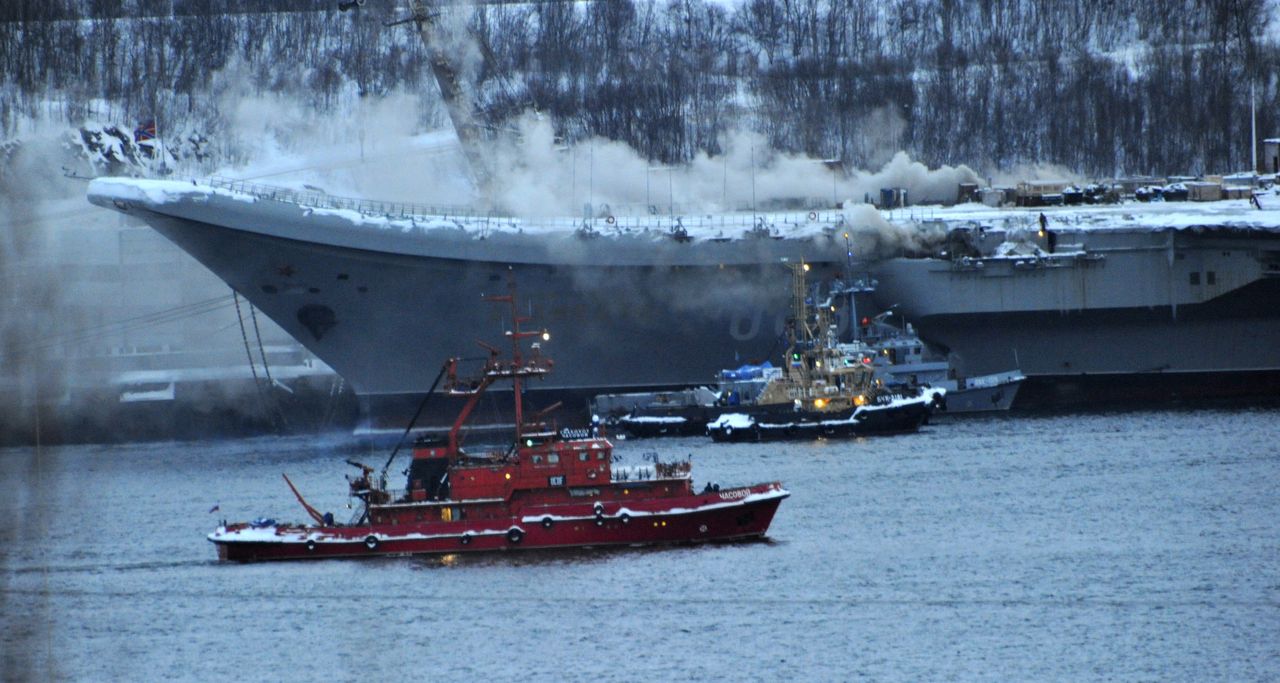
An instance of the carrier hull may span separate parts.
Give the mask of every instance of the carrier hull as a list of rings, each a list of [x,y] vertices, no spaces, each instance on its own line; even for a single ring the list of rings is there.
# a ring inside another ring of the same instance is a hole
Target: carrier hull
[[[777,351],[790,306],[788,292],[781,286],[788,262],[810,262],[814,281],[833,278],[849,268],[847,245],[834,221],[792,226],[797,236],[672,239],[649,232],[614,235],[503,233],[410,228],[410,220],[371,228],[351,216],[315,211],[295,204],[210,192],[154,198],[140,181],[93,182],[89,200],[141,218],[201,262],[350,382],[375,428],[402,426],[432,381],[431,373],[462,338],[484,338],[501,325],[500,315],[457,305],[478,291],[497,290],[513,271],[540,320],[558,331],[547,347],[566,362],[566,370],[530,389],[571,398],[568,413],[585,420],[585,400],[597,393],[706,384],[720,368],[764,360]],[[1164,397],[1170,376],[1194,376],[1177,388],[1177,396],[1279,394],[1280,384],[1268,382],[1280,368],[1280,230],[1247,228],[1107,230],[1073,236],[1082,256],[1045,266],[994,259],[982,270],[935,258],[893,258],[875,264],[877,305],[897,307],[926,340],[946,347],[959,374],[972,377],[1018,368],[1029,378],[1016,404],[1074,403],[1083,393],[1070,387],[1096,379],[1125,378],[1115,397]]]
[[[1049,260],[990,259],[960,263],[938,259],[892,259],[876,266],[880,285],[875,295],[883,305],[896,304],[924,338],[947,349],[956,371],[972,377],[1016,366],[1028,379],[1018,396],[1017,407],[1127,402],[1192,398],[1228,398],[1280,394],[1280,347],[1271,341],[1280,337],[1280,232],[1205,228],[1196,230],[1118,231],[1074,234],[1091,257]]]

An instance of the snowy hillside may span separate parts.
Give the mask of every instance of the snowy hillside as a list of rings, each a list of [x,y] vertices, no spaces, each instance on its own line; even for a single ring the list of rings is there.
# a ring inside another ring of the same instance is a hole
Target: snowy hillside
[[[1279,132],[1275,2],[1194,0],[1115,2],[896,0],[746,0],[739,2],[616,0],[609,2],[542,3],[445,10],[447,24],[467,27],[458,44],[488,124],[501,130],[532,110],[549,117],[560,140],[595,138],[624,142],[645,158],[669,164],[720,153],[733,131],[756,131],[773,150],[875,168],[901,149],[931,165],[965,163],[988,174],[1023,164],[1053,163],[1087,175],[1220,172],[1248,165],[1250,85],[1257,96],[1259,128],[1264,137]],[[166,143],[174,144],[193,131],[219,142],[210,150],[215,166],[255,157],[261,130],[288,139],[293,121],[327,115],[353,120],[356,112],[388,97],[412,98],[396,124],[414,130],[438,129],[446,123],[423,47],[409,26],[385,26],[402,15],[395,2],[371,0],[359,11],[339,12],[335,2],[152,1],[16,0],[0,8],[0,59],[15,67],[0,74],[0,140],[18,136],[28,120],[137,122],[155,118]]]

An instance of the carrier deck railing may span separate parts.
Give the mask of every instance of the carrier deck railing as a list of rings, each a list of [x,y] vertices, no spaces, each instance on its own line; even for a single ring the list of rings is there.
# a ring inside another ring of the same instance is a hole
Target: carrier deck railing
[[[305,207],[354,211],[364,215],[408,220],[419,219],[455,220],[468,226],[518,229],[525,226],[579,231],[583,238],[658,230],[678,238],[687,235],[687,230],[697,230],[699,237],[715,239],[717,235],[707,233],[725,229],[747,229],[749,236],[766,239],[783,237],[785,229],[819,224],[832,235],[846,223],[843,213],[837,210],[821,210],[774,212],[745,212],[702,214],[681,214],[615,215],[608,213],[588,218],[557,217],[528,219],[479,212],[471,207],[455,205],[435,205],[362,199],[332,195],[322,191],[299,190],[213,176],[208,181],[209,186],[265,200],[289,203]],[[738,235],[720,235],[727,239]]]
[[[208,180],[210,186],[266,200],[285,202],[307,207],[358,211],[363,214],[406,218],[431,216],[468,218],[479,216],[472,208],[458,205],[430,205],[411,203],[370,200],[338,196],[315,190],[298,190],[220,177],[213,177]]]

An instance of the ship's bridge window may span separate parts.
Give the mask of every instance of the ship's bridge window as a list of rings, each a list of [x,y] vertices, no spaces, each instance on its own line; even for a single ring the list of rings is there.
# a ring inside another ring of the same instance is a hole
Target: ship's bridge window
[[[1200,284],[1200,272],[1191,272],[1189,282],[1190,280],[1190,285],[1197,286]]]
[[[580,452],[579,455],[579,460],[582,462],[586,462],[589,458],[589,454],[586,452]]]
[[[532,455],[532,461],[534,465],[543,463],[543,456],[539,455]]]
[[[554,464],[559,463],[560,459],[559,454],[553,453],[547,456],[548,461],[550,464]]]
[[[605,453],[603,452],[598,452],[597,455],[597,460],[604,460],[605,458]]]
[[[1208,271],[1206,274],[1206,280],[1208,285],[1212,285],[1216,284],[1216,275],[1215,271]]]

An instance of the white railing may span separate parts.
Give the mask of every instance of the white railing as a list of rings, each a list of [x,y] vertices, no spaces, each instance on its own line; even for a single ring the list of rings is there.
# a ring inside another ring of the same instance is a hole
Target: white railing
[[[320,191],[297,190],[219,177],[213,177],[208,180],[210,186],[252,196],[260,199],[290,203],[306,207],[353,210],[363,214],[407,218],[429,216],[456,217],[473,217],[478,215],[472,208],[461,206],[435,205],[371,200],[337,196]]]
[[[747,230],[747,236],[763,239],[781,238],[798,229],[820,225],[833,236],[843,227],[845,220],[842,212],[834,210],[712,213],[702,214],[602,215],[590,218],[556,217],[526,219],[477,211],[472,207],[384,201],[337,196],[320,191],[297,190],[213,176],[208,181],[209,186],[266,200],[289,203],[304,207],[349,210],[372,216],[409,219],[422,218],[461,219],[478,228],[491,227],[517,229],[525,226],[564,231],[577,231],[584,238],[658,232],[678,239],[695,230],[698,237],[708,239],[740,237],[743,230]]]

